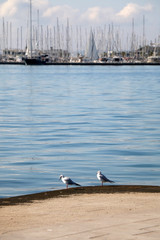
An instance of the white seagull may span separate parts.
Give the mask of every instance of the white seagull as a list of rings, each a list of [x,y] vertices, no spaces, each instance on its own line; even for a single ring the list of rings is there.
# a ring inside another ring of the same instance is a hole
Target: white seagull
[[[67,184],[66,185],[66,187],[67,189],[69,184],[70,185],[82,186],[78,184],[73,181],[68,177],[66,177],[62,175],[61,174],[59,179],[61,179],[63,183]]]
[[[110,180],[102,174],[101,171],[98,171],[97,174],[98,181],[99,179],[102,183],[102,187],[103,185],[103,183],[106,182],[113,183],[115,182]]]

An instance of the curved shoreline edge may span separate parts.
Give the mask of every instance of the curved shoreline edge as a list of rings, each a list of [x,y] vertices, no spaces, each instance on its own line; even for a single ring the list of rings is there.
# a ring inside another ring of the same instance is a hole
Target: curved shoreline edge
[[[121,193],[160,193],[160,186],[155,186],[135,185],[115,185],[113,186],[94,186],[80,187],[65,189],[50,191],[37,193],[19,196],[0,199],[0,207],[3,206],[7,206],[20,204],[31,203],[36,200],[45,200],[51,198],[67,197],[68,196],[80,194],[93,194],[97,193],[101,194],[104,193],[108,194]]]

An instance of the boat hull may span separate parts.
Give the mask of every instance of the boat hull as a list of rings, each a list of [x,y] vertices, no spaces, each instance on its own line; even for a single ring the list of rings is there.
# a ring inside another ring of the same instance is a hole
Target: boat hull
[[[46,61],[36,58],[28,58],[24,59],[26,65],[46,65]]]

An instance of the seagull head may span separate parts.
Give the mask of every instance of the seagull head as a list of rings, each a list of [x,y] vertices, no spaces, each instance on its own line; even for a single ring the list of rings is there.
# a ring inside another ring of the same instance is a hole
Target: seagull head
[[[60,175],[59,180],[60,180],[65,176],[62,175]]]

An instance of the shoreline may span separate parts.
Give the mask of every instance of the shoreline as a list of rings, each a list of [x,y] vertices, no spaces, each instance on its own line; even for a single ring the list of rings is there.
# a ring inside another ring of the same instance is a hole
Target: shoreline
[[[102,63],[96,62],[98,63],[90,62],[59,62],[49,62],[51,63],[34,64],[28,64],[28,66],[44,66],[59,65],[76,66],[160,66],[160,62],[152,62],[154,63],[146,62],[120,62],[106,63]],[[25,62],[0,62],[0,65],[26,65]]]
[[[30,203],[34,201],[44,200],[49,199],[55,198],[68,197],[73,195],[94,194],[107,194],[124,193],[122,194],[129,193],[160,193],[160,186],[139,185],[116,185],[110,186],[107,185],[103,186],[96,186],[76,187],[71,188],[42,192],[30,194],[17,196],[4,198],[0,198],[0,207],[5,206],[17,205],[18,204]]]

